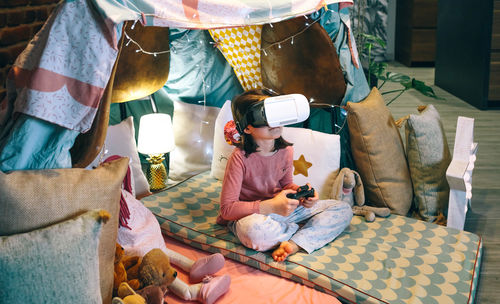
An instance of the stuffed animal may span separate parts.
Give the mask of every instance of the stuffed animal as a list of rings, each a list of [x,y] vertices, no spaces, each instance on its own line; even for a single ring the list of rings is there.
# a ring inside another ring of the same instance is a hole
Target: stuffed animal
[[[350,204],[353,210],[353,214],[363,216],[367,222],[372,222],[375,220],[375,216],[386,217],[390,215],[390,208],[384,208],[368,206],[364,206],[365,202],[364,190],[361,178],[357,172],[346,167],[340,170],[339,174],[335,180],[331,195],[331,198],[338,200],[344,201]]]
[[[160,286],[150,285],[151,286],[146,286],[146,287],[137,291],[137,294],[141,296],[145,299],[147,304],[163,304],[165,295],[168,290],[167,286],[165,285]]]
[[[118,296],[113,298],[112,304],[164,304],[164,298],[166,293],[168,289],[165,285],[161,286],[157,286],[151,285],[137,291],[133,290],[128,283],[122,282],[119,287],[117,293]]]
[[[156,248],[145,254],[140,264],[139,269],[139,278],[142,287],[151,286],[149,285],[160,286],[169,285],[173,282],[177,275],[177,273],[174,268],[170,265],[169,257],[160,249]]]
[[[124,255],[124,250],[117,242],[115,251],[114,272],[114,280],[113,289],[115,296],[117,293],[119,285],[123,282],[127,282],[133,289],[140,289],[140,282],[138,279],[138,272],[140,261],[139,257],[128,257]]]
[[[145,298],[138,294],[132,289],[128,283],[124,282],[122,282],[119,286],[117,292],[118,297],[114,297],[112,301],[112,304],[148,304]]]

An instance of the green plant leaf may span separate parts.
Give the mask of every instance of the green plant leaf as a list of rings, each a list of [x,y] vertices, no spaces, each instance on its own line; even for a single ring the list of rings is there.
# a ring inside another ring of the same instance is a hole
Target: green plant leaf
[[[370,64],[369,71],[371,74],[376,75],[378,79],[384,80],[382,77],[388,65],[386,62],[373,62],[373,60]]]
[[[412,80],[412,88],[413,88],[422,94],[429,97],[440,100],[442,100],[445,98],[438,97],[430,86],[426,85],[423,81],[420,81],[414,78]]]
[[[375,44],[380,46],[384,49],[386,45],[385,41],[378,37],[370,34],[362,33],[361,36],[365,39],[366,43]]]
[[[399,83],[406,87],[406,85],[405,84],[409,82],[411,83],[411,78],[408,76],[400,73],[392,72],[388,72],[384,75],[386,76],[382,75],[382,77],[379,77],[379,79],[392,82]]]

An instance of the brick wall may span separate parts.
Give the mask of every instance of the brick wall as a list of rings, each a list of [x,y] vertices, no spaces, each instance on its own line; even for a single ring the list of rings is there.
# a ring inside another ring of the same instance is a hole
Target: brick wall
[[[59,1],[60,0],[0,0],[0,101],[6,95],[5,82],[9,69],[17,57],[24,49],[33,36],[37,33]]]

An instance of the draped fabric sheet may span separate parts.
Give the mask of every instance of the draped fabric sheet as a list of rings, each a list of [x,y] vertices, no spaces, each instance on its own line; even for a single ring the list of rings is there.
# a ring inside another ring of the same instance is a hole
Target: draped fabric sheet
[[[309,14],[329,4],[343,2],[353,4],[353,0],[283,0],[265,1],[251,0],[229,1],[203,0],[93,0],[104,16],[117,24],[127,20],[139,20],[148,25],[182,28],[191,28],[202,29],[232,27],[261,24],[280,21],[297,16]]]
[[[8,103],[7,107],[9,114],[18,112],[33,116],[69,129],[84,132],[90,129],[102,96],[118,53],[110,31],[105,25],[101,17],[95,13],[86,0],[75,0],[61,3],[36,35],[16,60],[8,75]],[[6,115],[5,120],[10,119],[11,115]]]

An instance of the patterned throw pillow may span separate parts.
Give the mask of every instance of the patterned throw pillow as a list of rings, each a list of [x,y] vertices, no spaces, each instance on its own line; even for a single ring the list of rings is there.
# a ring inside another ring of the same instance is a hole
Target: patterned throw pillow
[[[349,129],[353,159],[363,182],[367,204],[390,208],[392,213],[406,216],[411,206],[413,193],[409,170],[404,151],[402,140],[393,118],[377,88],[373,88],[368,97],[358,103],[347,102],[347,109],[348,113],[347,120]]]
[[[414,208],[414,216],[420,219],[433,222],[438,216],[442,216],[448,211],[449,187],[446,178],[446,171],[451,161],[451,156],[446,137],[440,118],[439,114],[433,105],[429,105],[419,114],[410,114],[405,124],[406,145],[407,155],[414,192],[413,204]]]
[[[102,303],[99,281],[99,269],[98,248],[100,232],[107,213],[101,210],[93,210],[76,217],[48,227],[29,232],[0,237],[0,246],[0,303],[81,303],[98,304]]]

